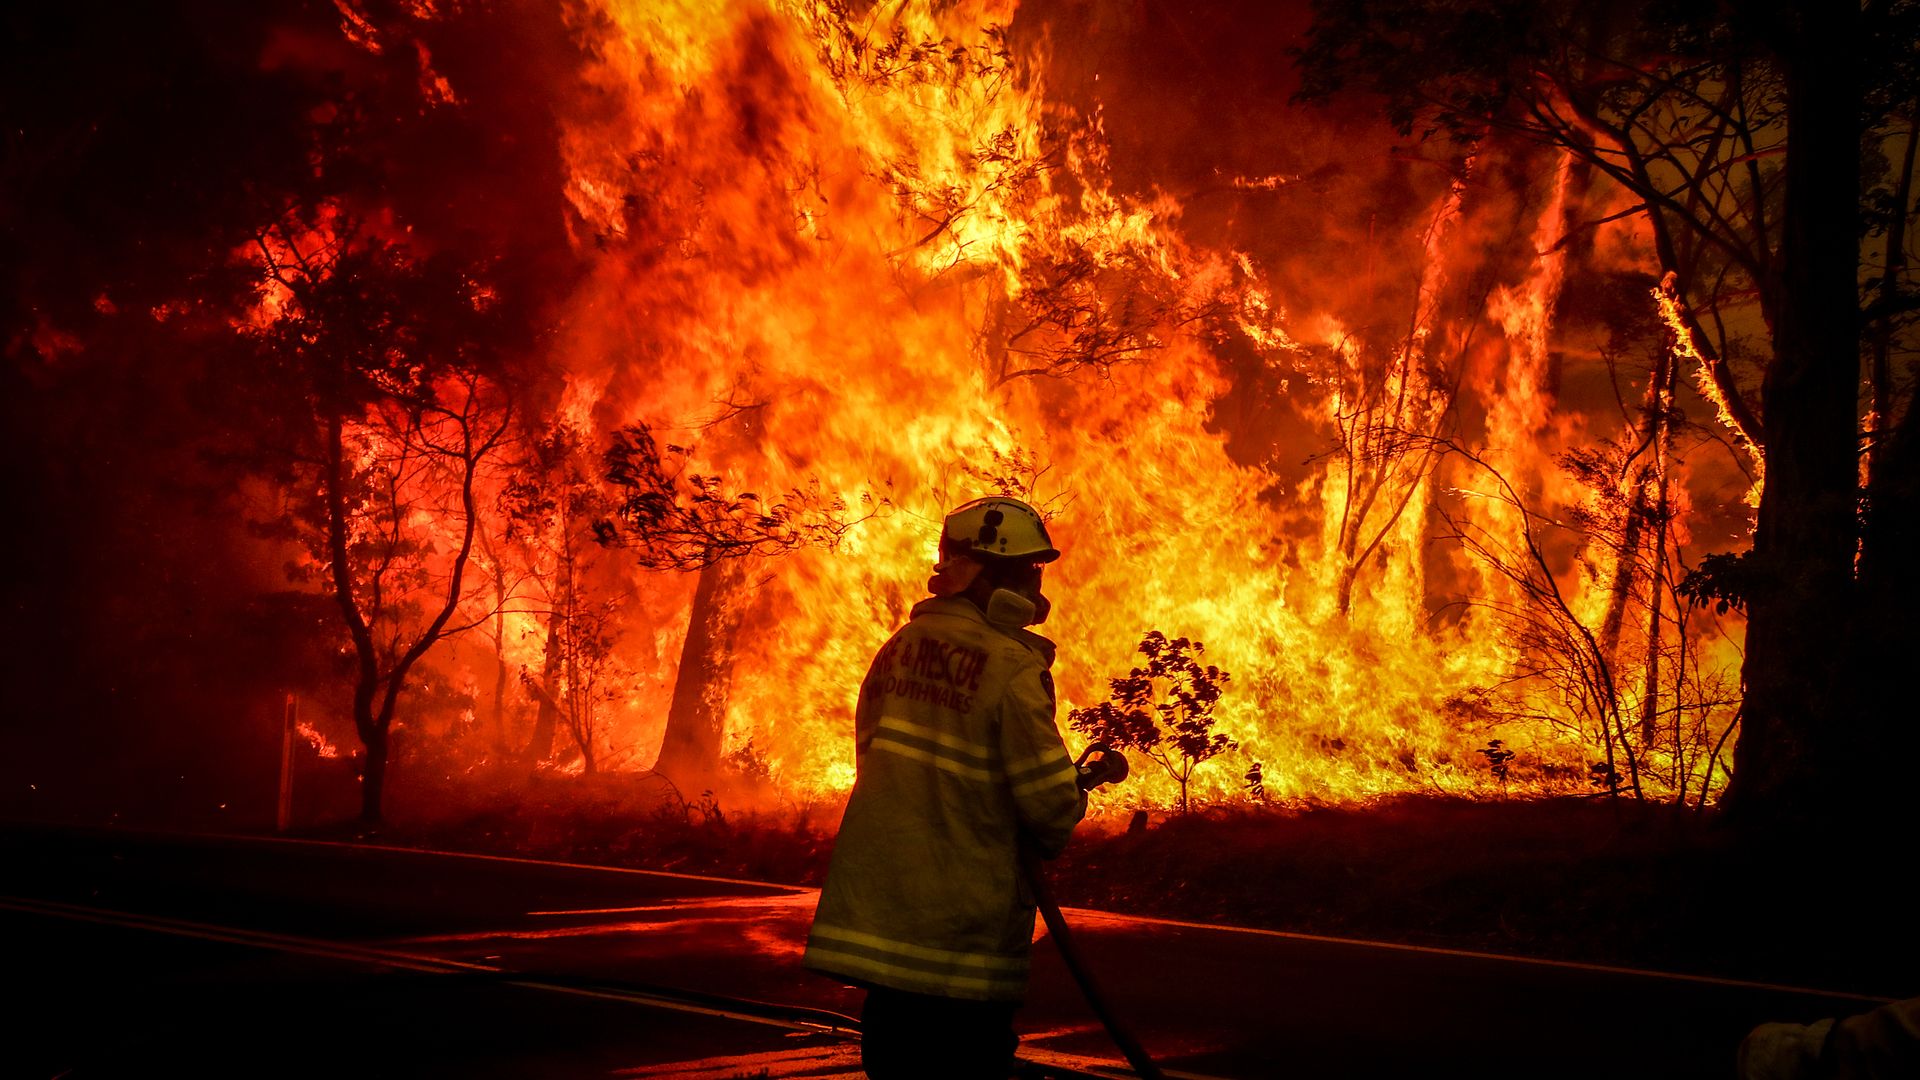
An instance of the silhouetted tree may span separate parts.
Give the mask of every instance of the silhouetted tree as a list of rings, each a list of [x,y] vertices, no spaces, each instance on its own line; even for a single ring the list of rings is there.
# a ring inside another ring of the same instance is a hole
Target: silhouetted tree
[[[688,450],[671,444],[662,448],[645,425],[634,425],[615,433],[605,456],[605,478],[616,494],[609,512],[594,525],[600,541],[629,549],[640,565],[650,569],[699,570],[723,559],[786,554],[805,546],[833,546],[857,521],[848,521],[845,501],[822,493],[817,484],[807,490],[793,489],[772,503],[751,491],[729,494],[722,476],[687,471]]]
[[[1070,727],[1092,739],[1119,749],[1134,749],[1160,765],[1179,786],[1178,810],[1183,813],[1189,808],[1188,784],[1195,769],[1207,760],[1238,745],[1231,737],[1214,731],[1214,710],[1231,676],[1214,665],[1199,663],[1205,645],[1183,637],[1169,639],[1159,630],[1147,632],[1137,650],[1145,659],[1145,665],[1132,668],[1125,677],[1109,678],[1110,700],[1069,713]]]
[[[493,653],[493,685],[488,698],[488,719],[484,738],[493,761],[505,761],[513,756],[512,738],[513,728],[509,715],[509,701],[513,672],[508,656],[509,629],[508,618],[529,576],[517,560],[511,557],[513,551],[503,530],[484,522],[476,535],[475,563],[484,580],[490,597],[491,614],[476,625],[491,644]]]
[[[293,687],[325,697],[340,684],[338,606],[310,591],[276,591],[250,569],[277,566],[288,556],[278,530],[261,537],[259,503],[281,500],[296,456],[310,468],[318,453],[292,454],[301,388],[278,364],[260,362],[254,323],[261,265],[244,255],[289,206],[351,205],[421,251],[507,254],[488,275],[502,297],[562,293],[579,261],[569,243],[552,87],[580,42],[557,9],[355,4],[352,19],[332,5],[77,3],[9,8],[8,62],[0,72],[0,129],[7,132],[0,220],[0,350],[7,354],[4,401],[9,491],[32,508],[11,535],[35,569],[14,591],[24,625],[21,692],[48,695],[56,711],[25,700],[20,715],[92,715],[87,755],[14,754],[40,771],[59,756],[85,762],[77,772],[121,801],[181,790],[244,814],[258,783],[262,708]],[[187,783],[152,785],[156,775],[185,775]],[[82,729],[51,724],[60,739]]]
[[[1486,758],[1489,769],[1504,791],[1510,771],[1510,763],[1517,755],[1515,751],[1505,748],[1503,739],[1491,739],[1486,747],[1480,749],[1475,752]]]
[[[542,672],[523,671],[522,679],[541,704],[528,754],[538,762],[551,752],[551,736],[556,722],[565,728],[579,750],[586,773],[597,772],[608,704],[615,699],[625,671],[614,651],[619,617],[631,592],[622,585],[610,585],[601,565],[600,527],[612,505],[595,456],[589,452],[581,431],[555,423],[533,438],[526,463],[503,493],[510,538],[521,552],[539,594],[525,599],[531,609],[539,611],[547,624]]]
[[[476,481],[508,430],[511,411],[504,390],[484,372],[493,366],[488,293],[470,266],[414,258],[390,243],[364,235],[345,217],[285,218],[256,237],[267,295],[277,313],[256,332],[264,351],[296,391],[303,415],[291,418],[288,468],[299,532],[337,605],[354,654],[353,718],[366,752],[361,817],[369,825],[380,822],[392,724],[409,673],[435,643],[459,629],[451,622],[461,603],[479,522]]]

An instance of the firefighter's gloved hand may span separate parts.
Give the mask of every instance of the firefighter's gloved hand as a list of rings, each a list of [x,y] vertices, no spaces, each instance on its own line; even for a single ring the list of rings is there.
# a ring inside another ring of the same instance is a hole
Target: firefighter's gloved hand
[[[1087,747],[1076,764],[1079,786],[1084,791],[1089,791],[1102,785],[1124,781],[1129,774],[1129,763],[1123,755],[1102,743],[1093,743]]]

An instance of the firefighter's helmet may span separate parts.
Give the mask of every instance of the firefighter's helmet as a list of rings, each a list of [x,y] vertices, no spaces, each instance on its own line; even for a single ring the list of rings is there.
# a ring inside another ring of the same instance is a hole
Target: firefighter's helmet
[[[1062,554],[1052,545],[1041,515],[1025,502],[1006,496],[992,496],[971,501],[952,511],[945,520],[941,542],[943,557],[958,555],[1038,563],[1052,562]]]

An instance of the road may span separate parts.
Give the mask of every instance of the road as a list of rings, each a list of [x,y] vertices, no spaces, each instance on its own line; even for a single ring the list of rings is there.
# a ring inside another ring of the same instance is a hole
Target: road
[[[815,898],[812,890],[657,873],[315,842],[13,826],[0,829],[0,915],[13,983],[0,1077],[213,1076],[688,1077],[700,1080],[857,1074],[844,1017],[858,1014],[858,992],[800,971],[797,963]],[[1177,1074],[1234,1078],[1466,1076],[1532,1078],[1729,1076],[1739,1036],[1761,1020],[1806,1020],[1870,1009],[1877,998],[1153,920],[1069,909],[1067,916],[1115,1006],[1161,1063]],[[1037,945],[1032,995],[1020,1018],[1023,1059],[1063,1070],[1122,1071],[1049,942]]]

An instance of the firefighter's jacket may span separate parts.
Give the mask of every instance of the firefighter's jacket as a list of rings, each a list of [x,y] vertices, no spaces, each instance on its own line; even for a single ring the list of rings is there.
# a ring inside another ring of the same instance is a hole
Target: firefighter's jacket
[[[1003,590],[994,596],[994,621],[963,597],[933,598],[914,606],[910,620],[878,653],[860,691],[856,713],[857,780],[847,807],[806,949],[805,967],[855,983],[954,998],[1017,1001],[1025,996],[1036,908],[1018,869],[1022,833],[1046,856],[1058,854],[1085,811],[1085,796],[1053,718],[1052,643],[1003,615],[1001,601],[1017,595]]]

